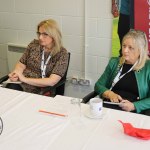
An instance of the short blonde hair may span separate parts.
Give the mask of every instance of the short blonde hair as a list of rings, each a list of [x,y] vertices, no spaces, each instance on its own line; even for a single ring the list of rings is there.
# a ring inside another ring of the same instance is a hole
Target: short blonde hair
[[[143,31],[137,30],[135,30],[131,29],[124,37],[122,43],[127,39],[129,38],[133,39],[134,43],[138,49],[140,53],[139,59],[137,64],[136,65],[133,69],[137,71],[144,67],[145,63],[147,62],[145,61],[149,59],[148,56],[148,43],[146,35]],[[120,59],[122,59],[121,61],[123,62],[123,58]]]
[[[60,50],[62,46],[62,37],[61,32],[56,21],[52,19],[48,19],[50,20],[45,20],[40,22],[37,27],[37,32],[39,32],[39,28],[42,26],[45,30],[47,34],[51,37],[52,37],[54,43],[53,44],[51,55],[53,55],[53,56],[59,52],[60,52]]]

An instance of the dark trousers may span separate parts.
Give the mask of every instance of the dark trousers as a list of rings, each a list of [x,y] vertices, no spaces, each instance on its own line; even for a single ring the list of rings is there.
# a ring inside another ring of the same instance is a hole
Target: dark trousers
[[[21,85],[12,83],[8,83],[5,88],[14,89],[14,90],[23,91],[23,87],[22,89]]]
[[[122,50],[121,49],[122,41],[124,36],[130,29],[130,16],[129,15],[125,15],[120,13],[119,17],[118,26],[118,34],[120,42],[120,51],[119,52],[121,57],[122,55],[122,51],[121,53]]]

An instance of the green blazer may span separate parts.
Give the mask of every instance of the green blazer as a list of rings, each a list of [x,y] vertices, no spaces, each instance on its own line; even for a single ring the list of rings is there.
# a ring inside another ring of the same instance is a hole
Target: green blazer
[[[147,60],[146,64],[145,65],[142,69],[138,71],[134,71],[138,87],[139,96],[139,100],[135,102],[133,102],[136,109],[136,112],[139,113],[144,110],[149,109],[150,109],[150,60]],[[119,57],[114,57],[112,58],[111,58],[104,72],[101,76],[96,83],[94,88],[97,93],[101,96],[107,90],[109,90],[112,84],[113,79],[114,79],[118,72],[120,67],[119,64]]]

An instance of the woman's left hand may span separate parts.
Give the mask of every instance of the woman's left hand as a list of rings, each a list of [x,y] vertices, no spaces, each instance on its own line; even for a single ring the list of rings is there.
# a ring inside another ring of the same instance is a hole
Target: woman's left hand
[[[131,102],[127,100],[122,100],[119,105],[122,109],[129,112],[135,110],[134,104]]]

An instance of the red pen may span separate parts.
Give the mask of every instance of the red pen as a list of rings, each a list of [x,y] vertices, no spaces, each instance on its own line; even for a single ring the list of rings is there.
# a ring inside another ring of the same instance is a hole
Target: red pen
[[[67,117],[67,115],[58,113],[45,111],[46,110],[39,110],[39,112],[45,113],[49,114],[54,115],[65,117]]]

